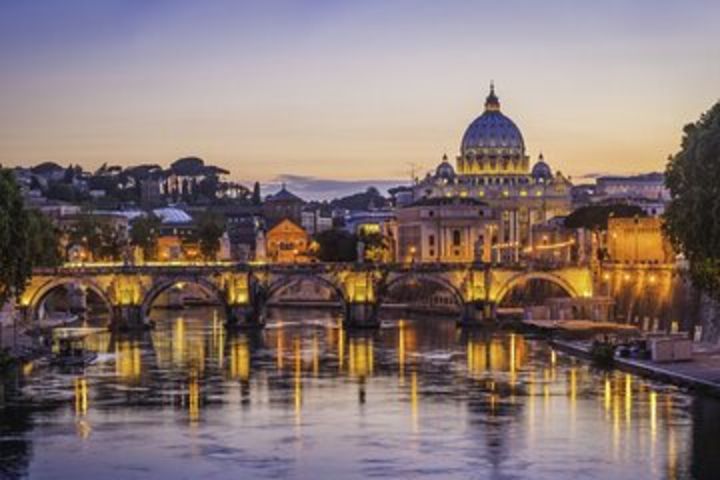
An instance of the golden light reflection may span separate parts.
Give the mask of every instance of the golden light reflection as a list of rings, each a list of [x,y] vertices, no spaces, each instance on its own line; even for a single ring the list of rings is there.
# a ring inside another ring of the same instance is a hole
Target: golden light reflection
[[[300,339],[298,338],[293,338],[294,364],[294,389],[293,393],[296,424],[299,425],[301,420],[302,398],[302,363]]]
[[[657,430],[657,394],[655,391],[651,391],[649,394],[650,405],[649,406],[650,424],[651,436],[654,442],[656,436]]]
[[[247,339],[243,336],[235,339],[231,345],[230,358],[230,375],[231,379],[238,379],[246,382],[249,379],[251,366],[250,363],[250,353]]]
[[[79,416],[85,416],[88,411],[88,389],[87,382],[86,378],[82,377],[77,377],[74,381],[75,412]]]
[[[419,426],[419,410],[418,391],[418,387],[417,372],[413,371],[411,377],[411,390],[410,394],[411,406],[411,414],[413,425],[413,431],[417,433]]]
[[[625,377],[625,421],[627,426],[630,426],[631,422],[632,408],[632,377],[630,374],[626,374]]]
[[[319,374],[319,347],[316,333],[315,335],[314,333],[312,343],[312,368],[313,374],[316,378]]]
[[[217,361],[218,367],[222,369],[224,364],[225,334],[225,329],[222,321],[218,318],[218,314],[217,310],[213,310],[212,327],[212,349],[215,353]]]
[[[516,336],[513,332],[510,335],[510,375],[510,379],[511,387],[514,387],[517,379],[517,374],[516,369],[517,369],[516,346]]]
[[[405,350],[405,320],[401,319],[398,323],[398,345],[397,349],[398,363],[400,385],[404,385]]]
[[[185,359],[185,339],[186,341],[185,323],[184,318],[178,316],[173,326],[173,343],[172,358],[173,364],[178,365],[183,364]]]
[[[195,423],[199,420],[200,410],[200,387],[199,387],[197,371],[191,368],[188,385],[188,413],[190,422]]]
[[[141,350],[137,341],[122,340],[116,344],[116,376],[125,380],[135,380],[139,379],[142,371]]]
[[[609,413],[612,405],[612,386],[610,378],[606,377],[604,383],[604,408],[607,413]]]
[[[345,353],[345,332],[342,326],[342,320],[338,318],[338,325],[337,329],[338,333],[337,344],[338,368],[339,371],[342,371],[344,367]]]
[[[276,364],[278,370],[282,370],[284,366],[283,360],[284,348],[284,337],[282,328],[277,329],[276,346]]]
[[[373,374],[373,365],[374,361],[373,356],[373,343],[371,338],[355,338],[350,340],[349,347],[349,372],[351,376],[362,378]]]

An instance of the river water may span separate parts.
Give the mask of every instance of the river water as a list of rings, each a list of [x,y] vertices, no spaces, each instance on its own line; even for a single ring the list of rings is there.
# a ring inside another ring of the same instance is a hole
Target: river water
[[[268,327],[257,333],[227,333],[217,312],[201,309],[177,312],[155,311],[156,329],[139,336],[97,334],[87,339],[87,346],[100,352],[98,362],[83,371],[63,371],[40,365],[27,365],[19,387],[19,397],[0,411],[0,477],[44,479],[223,478],[512,478],[561,479],[720,478],[720,402],[624,373],[595,370],[585,362],[551,350],[545,342],[510,333],[460,332],[452,321],[433,318],[387,320],[378,332],[353,333],[341,330],[339,317],[327,311],[274,310]]]

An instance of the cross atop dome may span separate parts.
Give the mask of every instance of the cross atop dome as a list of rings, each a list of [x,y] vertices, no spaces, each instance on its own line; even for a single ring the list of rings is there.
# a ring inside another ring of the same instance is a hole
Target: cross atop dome
[[[490,86],[490,92],[486,99],[485,106],[485,111],[500,111],[500,104],[499,99],[495,93],[494,83],[495,82],[491,81]]]

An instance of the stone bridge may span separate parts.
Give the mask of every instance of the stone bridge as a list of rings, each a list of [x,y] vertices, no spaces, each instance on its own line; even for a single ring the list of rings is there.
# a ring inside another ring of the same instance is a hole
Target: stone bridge
[[[132,265],[114,264],[67,265],[59,268],[34,270],[32,279],[17,304],[28,326],[37,323],[40,309],[49,293],[63,287],[69,292],[70,305],[82,310],[89,289],[102,299],[110,312],[113,327],[140,327],[144,325],[154,302],[161,294],[184,284],[193,284],[215,298],[226,310],[228,323],[243,326],[262,326],[266,306],[286,287],[299,280],[308,280],[328,287],[343,307],[345,321],[348,326],[377,326],[377,312],[393,292],[416,288],[419,283],[429,283],[449,293],[461,307],[461,322],[471,323],[494,318],[495,307],[513,287],[532,279],[544,280],[559,286],[572,298],[593,296],[593,276],[588,267],[570,267],[543,269],[500,267],[479,263],[411,264],[383,264],[321,263],[286,265],[219,262],[215,263],[181,263]]]

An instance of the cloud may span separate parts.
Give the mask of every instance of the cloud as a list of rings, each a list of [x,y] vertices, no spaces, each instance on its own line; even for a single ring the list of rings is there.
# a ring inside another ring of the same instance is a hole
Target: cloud
[[[399,185],[407,184],[407,181],[399,180],[348,180],[330,179],[307,176],[287,174],[283,174],[278,176],[271,181],[263,184],[263,195],[274,193],[281,188],[281,184],[286,183],[287,189],[306,200],[329,200],[364,191],[371,187],[377,188],[381,193],[386,194],[388,189]]]
[[[593,173],[589,173],[573,176],[574,180],[595,180],[601,177],[614,175],[610,172],[595,172]]]

